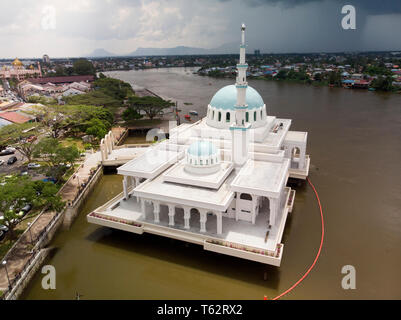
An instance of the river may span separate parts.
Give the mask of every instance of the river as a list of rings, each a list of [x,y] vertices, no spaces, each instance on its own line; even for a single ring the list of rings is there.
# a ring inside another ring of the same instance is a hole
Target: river
[[[258,90],[267,106],[268,114],[293,119],[292,130],[309,131],[307,153],[311,155],[310,178],[317,188],[324,210],[326,234],[322,253],[314,271],[285,299],[354,299],[401,298],[401,117],[401,95],[322,87],[250,79],[249,84]],[[295,187],[297,192],[293,211],[289,216],[284,235],[284,253],[281,267],[278,268],[204,251],[201,247],[152,235],[137,235],[88,224],[84,216],[122,190],[121,178],[115,175],[105,175],[97,186],[70,230],[60,232],[51,244],[54,249],[52,257],[45,263],[55,265],[57,274],[56,290],[45,291],[41,287],[41,275],[39,271],[24,294],[23,299],[74,299],[76,292],[82,294],[82,299],[261,299],[265,296],[271,298],[287,289],[305,272],[314,259],[320,240],[320,217],[313,191],[305,182]],[[206,114],[206,106],[219,87],[232,83],[234,79],[217,79],[195,75],[192,68],[171,68],[140,71],[112,72],[106,73],[139,87],[145,87],[164,97],[177,100],[183,113],[196,109],[201,117]],[[341,270],[347,264],[356,268],[356,290],[343,290],[341,284],[343,276]]]

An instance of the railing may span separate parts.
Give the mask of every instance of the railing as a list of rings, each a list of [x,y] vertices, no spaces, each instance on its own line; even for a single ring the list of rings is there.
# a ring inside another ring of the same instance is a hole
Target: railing
[[[31,256],[28,259],[24,264],[22,268],[13,278],[9,280],[9,285],[8,289],[4,291],[2,297],[0,298],[4,300],[11,291],[15,286],[16,284],[21,278],[25,271],[27,271],[31,266],[31,264],[40,252],[40,248],[39,244],[45,239],[48,233],[54,226],[57,220],[61,217],[65,210],[61,210],[61,211],[55,214],[49,222],[40,232],[34,239],[32,236],[32,243],[36,242],[34,247],[31,252]],[[11,249],[7,254],[11,254]]]
[[[128,220],[121,218],[116,218],[104,216],[104,215],[93,212],[92,213],[88,215],[95,218],[97,218],[102,219],[113,222],[121,223],[126,224],[132,226],[138,227],[142,227],[142,224],[137,223],[133,221]]]
[[[273,252],[266,250],[256,248],[227,241],[211,239],[209,239],[205,241],[207,242],[216,245],[218,245],[234,249],[236,249],[252,253],[257,254],[273,257],[277,258],[281,256],[280,255],[282,245],[281,244],[277,244],[276,250],[277,251]]]
[[[9,286],[7,290],[3,292],[1,299],[5,299],[15,285],[21,278],[22,274],[29,268],[32,262],[40,251],[40,246],[41,242],[45,239],[48,233],[54,226],[58,219],[64,214],[66,207],[64,207],[61,211],[57,213],[49,220],[47,224],[39,233],[34,236],[30,233],[32,237],[31,241],[35,249],[32,250],[32,254],[29,258],[24,264],[22,268],[10,281]],[[47,211],[47,207],[40,212],[40,213],[34,220],[31,224],[24,232],[16,242],[10,249],[3,258],[3,261],[8,260],[10,256],[14,254],[14,251],[17,245],[19,245],[22,240],[23,236],[27,234],[33,226],[38,219]],[[74,206],[77,200],[81,195],[86,185],[90,183],[95,175],[98,171],[101,166],[99,163],[95,170],[91,172],[86,183],[84,187],[80,186],[79,190],[74,199],[72,203],[67,203],[67,206]],[[73,177],[77,172],[83,165],[80,165],[74,173],[60,189],[57,193],[58,196],[65,186]]]

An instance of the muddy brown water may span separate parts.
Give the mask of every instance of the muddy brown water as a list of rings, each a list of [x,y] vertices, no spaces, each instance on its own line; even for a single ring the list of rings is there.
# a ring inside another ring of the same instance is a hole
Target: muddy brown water
[[[401,298],[401,95],[308,86],[298,84],[251,80],[249,84],[259,91],[267,106],[269,114],[293,119],[292,130],[303,130],[309,132],[307,153],[311,155],[310,178],[317,188],[324,209],[326,233],[322,254],[314,270],[286,299],[352,299]],[[290,287],[307,269],[314,259],[320,240],[320,219],[317,205],[312,189],[305,183],[293,186],[297,190],[294,208],[288,219],[284,235],[284,253],[281,267],[277,268],[205,251],[199,246],[151,235],[138,235],[87,224],[85,215],[123,190],[120,176],[105,175],[87,201],[79,216],[69,231],[60,232],[53,241],[54,253],[46,263],[56,266],[56,290],[44,291],[41,286],[42,273],[38,272],[24,294],[23,299],[74,299],[77,292],[83,295],[80,299],[261,299],[265,296],[273,297]],[[143,71],[110,72],[109,75],[149,89],[167,98],[174,97],[183,111],[196,110],[204,117],[208,102],[220,87],[232,83],[233,79],[213,79],[192,74],[193,69],[173,68]],[[356,270],[356,290],[343,290],[341,268],[345,265],[353,265]]]

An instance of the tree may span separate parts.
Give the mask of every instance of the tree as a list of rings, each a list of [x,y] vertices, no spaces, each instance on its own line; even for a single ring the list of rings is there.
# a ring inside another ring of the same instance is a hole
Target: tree
[[[329,75],[329,84],[337,86],[341,86],[341,74],[338,72],[330,72]]]
[[[92,135],[96,137],[100,140],[101,139],[107,134],[108,130],[105,124],[100,119],[96,118],[92,118],[92,119],[86,122],[86,127],[87,125],[86,132],[88,135]]]
[[[145,112],[148,117],[152,120],[156,116],[163,110],[167,108],[176,105],[169,100],[167,101],[162,99],[158,97],[149,96],[141,97],[135,97],[137,96],[129,98],[129,106],[139,113],[141,111]]]
[[[73,65],[74,73],[78,75],[94,75],[95,73],[95,69],[93,65],[89,60],[85,59],[79,59],[75,61],[74,61]]]
[[[391,91],[393,90],[392,81],[393,81],[392,77],[389,76],[385,77],[379,76],[379,77],[373,80],[371,84],[371,87],[375,88],[376,90],[387,91]]]
[[[84,105],[69,105],[61,106],[56,105],[52,106],[48,106],[46,115],[43,118],[42,123],[51,129],[53,138],[58,138],[63,131],[66,134],[75,134],[80,132],[85,133],[88,127],[94,125],[89,121],[93,119],[98,119],[102,122],[102,126],[108,130],[110,129],[113,122],[113,115],[107,109],[100,107]]]
[[[138,111],[130,107],[128,107],[123,113],[122,115],[124,120],[127,121],[132,120],[136,120],[142,118],[142,115],[138,113]]]
[[[33,136],[37,136],[41,127],[35,123],[26,123],[22,124],[13,124],[0,128],[0,145],[7,146],[11,145],[15,145],[15,148],[23,155],[27,158],[29,162],[31,161],[35,148],[36,143],[35,139],[30,138]]]
[[[14,176],[7,179],[0,187],[0,212],[3,216],[3,222],[9,229],[7,236],[13,240],[15,237],[15,229],[19,223],[20,223],[27,218],[22,218],[19,213],[22,208],[28,204],[32,206],[31,210],[40,210],[44,208],[59,211],[63,208],[64,204],[61,199],[61,197],[57,195],[58,189],[55,185],[49,182],[37,181],[33,181],[29,178],[25,176]]]
[[[74,165],[75,161],[79,158],[80,154],[79,151],[75,145],[73,146],[63,147],[57,139],[51,138],[45,138],[40,141],[37,145],[34,153],[35,157],[40,158],[47,164],[40,169],[49,177],[51,177],[57,180],[58,182],[66,171],[66,164]]]

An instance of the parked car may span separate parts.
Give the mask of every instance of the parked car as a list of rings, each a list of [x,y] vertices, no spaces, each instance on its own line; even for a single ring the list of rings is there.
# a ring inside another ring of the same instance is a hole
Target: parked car
[[[16,152],[10,149],[5,149],[0,152],[0,156],[10,155],[15,153]]]
[[[0,160],[0,166],[4,164],[5,161],[4,160]]]
[[[42,179],[43,182],[50,182],[55,183],[58,181],[54,178],[49,177],[49,178]]]
[[[5,237],[5,236],[8,231],[9,230],[7,226],[3,225],[0,225],[0,241],[2,241]]]
[[[29,163],[27,167],[29,168],[27,169],[31,169],[40,168],[41,166],[41,165],[37,163]]]
[[[21,218],[25,216],[32,208],[32,205],[30,204],[25,205],[20,211],[19,210],[18,216]]]
[[[13,164],[17,161],[17,157],[15,156],[13,156],[9,158],[7,162],[8,165],[12,165]]]
[[[7,150],[14,151],[15,153],[16,149],[16,148],[8,146],[8,147],[5,148],[5,150]]]

